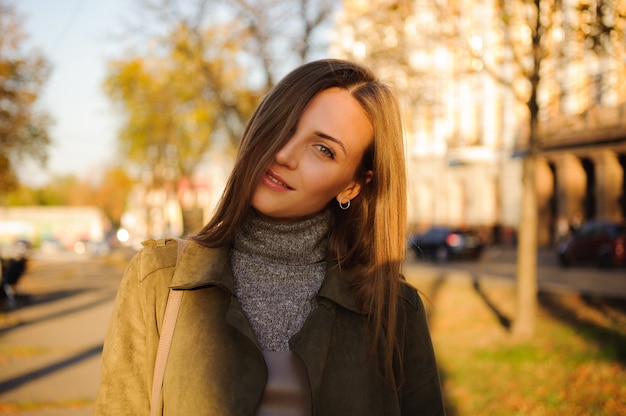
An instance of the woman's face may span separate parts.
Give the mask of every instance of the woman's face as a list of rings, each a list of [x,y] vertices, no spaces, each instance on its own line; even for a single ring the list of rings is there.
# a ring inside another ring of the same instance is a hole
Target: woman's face
[[[372,125],[363,109],[347,90],[336,88],[330,88],[319,93],[312,99],[303,112],[298,122],[295,133],[283,148],[279,150],[267,171],[261,176],[252,197],[252,206],[263,216],[274,221],[284,223],[294,222],[313,216],[322,210],[331,199],[342,200],[351,199],[357,196],[360,190],[360,185],[355,179],[355,172],[361,161],[364,152],[372,139],[373,133]]]

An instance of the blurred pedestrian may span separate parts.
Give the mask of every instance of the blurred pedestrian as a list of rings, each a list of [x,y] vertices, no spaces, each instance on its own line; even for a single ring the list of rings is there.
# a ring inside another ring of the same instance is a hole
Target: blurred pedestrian
[[[555,244],[558,244],[566,238],[570,233],[570,225],[565,215],[560,215],[557,220],[555,229]]]
[[[406,189],[402,126],[395,95],[365,67],[341,60],[322,60],[303,65],[286,76],[259,104],[244,132],[236,162],[217,210],[206,226],[188,241],[169,239],[148,242],[130,264],[123,278],[104,346],[101,383],[95,409],[95,415],[146,415],[152,403],[154,414],[179,415],[438,415],[444,413],[438,372],[423,305],[418,294],[399,274],[405,251]],[[181,301],[175,324],[164,316],[170,287],[170,306],[175,298]],[[162,381],[152,373],[162,367],[161,352],[169,351]],[[171,347],[158,346],[160,339],[166,345],[172,326]]]
[[[582,226],[584,221],[584,217],[582,213],[580,211],[576,211],[573,215],[570,222],[570,231],[572,234],[576,234],[580,229]]]
[[[5,299],[8,309],[14,309],[23,301],[28,300],[29,296],[20,292],[18,285],[21,278],[26,271],[31,247],[31,243],[28,240],[18,239],[10,246],[8,250],[4,252],[0,252],[0,299]]]

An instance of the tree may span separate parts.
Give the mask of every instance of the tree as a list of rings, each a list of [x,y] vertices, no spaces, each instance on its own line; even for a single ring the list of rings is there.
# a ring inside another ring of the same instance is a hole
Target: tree
[[[332,14],[340,4],[335,0],[302,0],[287,2],[279,0],[190,0],[179,2],[173,2],[169,0],[135,0],[140,13],[140,19],[135,27],[135,32],[145,32],[154,39],[159,39],[159,45],[167,45],[169,40],[167,35],[173,32],[173,28],[185,25],[196,40],[201,40],[204,31],[212,27],[219,27],[223,29],[215,39],[223,39],[224,44],[236,44],[240,64],[244,66],[251,81],[247,87],[263,91],[274,85],[276,81],[283,73],[304,62],[326,53],[328,39],[324,36],[323,29],[330,29]],[[220,43],[213,45],[204,42],[198,53],[208,48],[215,48]]]
[[[38,51],[23,51],[24,32],[22,32],[20,19],[10,1],[0,0],[0,71],[0,192],[15,189],[19,182],[17,168],[20,161],[27,157],[35,159],[41,163],[45,163],[50,138],[47,131],[51,121],[47,114],[36,110],[35,106],[50,70],[47,61]]]
[[[119,167],[112,167],[106,171],[102,180],[95,188],[95,196],[94,200],[96,205],[103,210],[104,213],[114,228],[119,227],[126,204],[126,199],[134,183],[123,168]]]
[[[137,0],[141,15],[138,31],[149,40],[149,48],[135,52],[111,63],[105,86],[107,93],[123,112],[125,119],[119,136],[122,157],[136,166],[136,172],[148,177],[148,187],[169,187],[171,194],[181,195],[176,188],[182,181],[189,183],[209,150],[216,147],[228,151],[236,146],[245,124],[259,100],[283,72],[315,56],[318,27],[328,24],[333,4],[330,0],[304,0],[297,2],[285,2],[266,0],[238,0],[234,1],[194,0],[180,3],[163,0]],[[188,233],[201,225],[197,205],[180,204],[183,208],[184,232]]]
[[[188,182],[203,161],[210,146],[215,142],[232,143],[231,137],[242,128],[241,119],[252,111],[252,102],[256,102],[257,97],[242,87],[242,77],[236,65],[235,57],[227,55],[227,51],[233,49],[225,46],[219,56],[207,61],[208,50],[197,50],[203,41],[195,40],[186,26],[179,26],[171,36],[173,40],[167,56],[136,57],[111,63],[104,89],[122,110],[125,120],[119,135],[119,143],[123,157],[145,181],[149,189],[167,188],[172,195],[180,195],[177,186],[184,180]],[[180,202],[183,209],[184,232],[191,232],[201,224],[200,209],[197,204]],[[206,31],[205,36],[214,37],[219,28],[212,28]],[[206,84],[205,79],[210,79],[210,85]]]
[[[7,194],[6,199],[6,205],[12,206],[95,206],[101,209],[113,227],[119,226],[126,202],[126,198],[133,184],[124,169],[120,167],[111,167],[105,173],[102,179],[98,182],[92,182],[84,179],[80,180],[73,175],[56,176],[44,186],[37,188],[21,184]]]
[[[185,82],[194,81],[196,94],[215,105],[215,124],[210,130],[225,134],[231,144],[236,146],[245,124],[259,100],[285,72],[326,52],[327,42],[321,31],[329,26],[336,1],[330,0],[302,0],[295,2],[286,2],[275,0],[192,0],[181,2],[172,2],[168,0],[135,0],[141,15],[133,32],[141,33],[151,41],[149,55],[163,59],[175,59],[184,66]]]
[[[596,1],[522,0],[512,1],[498,0],[496,9],[501,35],[500,54],[487,56],[483,49],[474,47],[468,42],[470,52],[481,61],[481,68],[507,88],[511,88],[517,98],[525,106],[527,117],[527,139],[522,145],[524,152],[522,171],[522,199],[520,224],[518,228],[517,293],[516,314],[512,330],[514,336],[523,339],[531,337],[534,331],[537,303],[537,287],[538,211],[536,183],[537,162],[544,142],[549,137],[543,137],[540,130],[540,120],[551,100],[559,101],[565,90],[545,87],[548,83],[555,83],[554,77],[561,64],[571,64],[573,59],[579,63],[587,59],[597,59],[598,55],[608,55],[617,62],[623,62],[625,42],[626,4],[621,0]],[[574,56],[569,53],[573,48],[582,51]]]
[[[70,206],[93,205],[94,193],[91,184],[79,181],[74,175],[63,175],[61,176],[56,176],[48,183],[41,187],[33,187],[20,184],[6,195],[6,204],[9,206],[62,206],[66,205]]]

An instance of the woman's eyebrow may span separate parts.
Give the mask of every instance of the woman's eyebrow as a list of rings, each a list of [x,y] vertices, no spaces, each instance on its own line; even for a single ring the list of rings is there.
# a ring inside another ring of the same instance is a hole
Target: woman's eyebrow
[[[342,150],[344,154],[347,154],[345,147],[342,141],[327,134],[319,131],[314,131],[314,135],[331,141],[337,144]]]

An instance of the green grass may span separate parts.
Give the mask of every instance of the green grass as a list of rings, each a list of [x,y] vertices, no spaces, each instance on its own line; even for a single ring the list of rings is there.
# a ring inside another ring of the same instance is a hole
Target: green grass
[[[626,415],[626,309],[623,304],[600,299],[585,299],[575,294],[541,295],[534,338],[526,341],[516,341],[502,322],[502,317],[512,319],[515,303],[513,287],[496,281],[480,283],[480,293],[473,287],[472,282],[461,280],[442,280],[412,281],[425,294],[433,340],[439,364],[449,416],[562,415]]]

